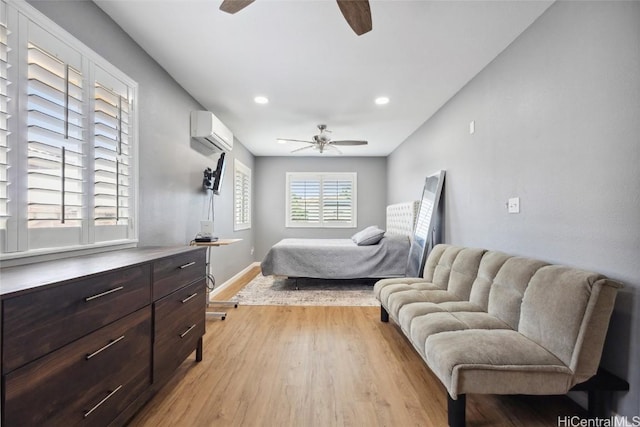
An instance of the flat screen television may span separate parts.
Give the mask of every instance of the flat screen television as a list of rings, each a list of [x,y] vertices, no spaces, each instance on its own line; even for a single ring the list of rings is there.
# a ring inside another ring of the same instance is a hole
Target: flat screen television
[[[212,182],[211,188],[214,194],[218,195],[220,194],[220,190],[224,176],[226,163],[225,158],[226,153],[222,152],[219,157],[217,163],[216,169],[213,173]]]

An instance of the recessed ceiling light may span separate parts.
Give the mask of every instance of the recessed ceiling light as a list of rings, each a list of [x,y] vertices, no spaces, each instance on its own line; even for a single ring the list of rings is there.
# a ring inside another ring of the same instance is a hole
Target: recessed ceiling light
[[[375,101],[377,105],[385,105],[389,103],[389,98],[385,96],[378,96]]]
[[[254,98],[254,102],[258,104],[267,104],[269,101],[267,97],[263,96],[257,96]]]
[[[276,142],[280,144],[286,144],[287,142],[287,140],[281,139],[277,139]]]

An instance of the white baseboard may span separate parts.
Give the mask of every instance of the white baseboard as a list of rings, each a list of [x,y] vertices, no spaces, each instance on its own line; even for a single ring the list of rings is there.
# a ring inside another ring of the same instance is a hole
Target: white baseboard
[[[260,262],[254,262],[246,267],[242,270],[220,285],[215,287],[214,291],[211,291],[209,295],[210,299],[219,293],[224,289],[232,284],[238,280],[252,269],[260,266]]]

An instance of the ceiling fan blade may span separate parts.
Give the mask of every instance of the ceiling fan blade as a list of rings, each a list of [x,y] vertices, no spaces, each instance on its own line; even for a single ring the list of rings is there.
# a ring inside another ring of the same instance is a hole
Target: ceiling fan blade
[[[312,141],[293,139],[283,138],[279,138],[277,139],[281,141],[292,142],[300,142],[310,144],[314,144],[316,143]]]
[[[372,30],[372,22],[370,6],[368,0],[337,0],[338,5],[346,21],[357,35],[361,35]]]
[[[221,5],[219,9],[230,14],[234,14],[254,2],[256,0],[224,0]]]
[[[313,148],[317,145],[314,144],[312,145],[311,145],[299,148],[291,151],[291,153],[293,153],[301,151],[308,149]]]
[[[329,144],[334,145],[348,146],[367,145],[369,141],[359,140],[338,140],[334,141],[330,141]]]

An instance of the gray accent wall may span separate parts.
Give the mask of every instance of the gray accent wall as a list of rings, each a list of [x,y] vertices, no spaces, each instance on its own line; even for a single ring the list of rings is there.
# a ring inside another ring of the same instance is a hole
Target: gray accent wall
[[[215,168],[218,155],[190,138],[189,119],[190,111],[204,109],[107,15],[91,1],[57,1],[29,1],[32,5],[132,78],[138,82],[139,144],[139,246],[171,246],[188,244],[200,229],[200,220],[206,220],[209,198],[202,188],[203,170],[207,167]],[[227,158],[227,168],[220,196],[215,196],[215,234],[227,238],[240,238],[244,241],[227,247],[211,249],[211,270],[220,284],[252,263],[253,230],[233,232],[233,158],[237,156],[248,168],[253,168],[253,156],[236,140],[233,151]]]
[[[271,246],[284,238],[349,238],[358,231],[372,224],[384,228],[386,215],[386,158],[378,157],[328,157],[256,157],[254,181],[255,186],[254,197],[256,216],[254,225],[256,230],[256,260],[262,260]],[[357,172],[357,228],[285,228],[286,184],[286,172]]]
[[[613,411],[629,417],[640,414],[640,127],[640,2],[599,2],[559,1],[554,4],[516,40],[398,148],[388,159],[388,194],[390,204],[419,196],[426,175],[440,169],[446,169],[444,200],[444,238],[447,243],[493,249],[597,271],[622,282],[626,287],[619,293],[604,353],[603,366],[631,382],[631,392],[615,394]],[[508,214],[506,205],[510,197],[520,197],[520,214]],[[469,125],[475,119],[475,134],[470,134]]]

